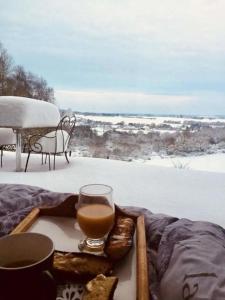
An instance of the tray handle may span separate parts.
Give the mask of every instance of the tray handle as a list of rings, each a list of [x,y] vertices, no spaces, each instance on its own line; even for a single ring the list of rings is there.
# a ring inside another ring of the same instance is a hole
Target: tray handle
[[[39,216],[40,212],[40,210],[39,208],[35,208],[25,217],[26,218],[22,220],[10,234],[15,234],[23,232],[26,232],[29,227],[36,221]]]
[[[150,300],[149,295],[148,271],[147,255],[146,250],[146,241],[145,226],[144,215],[142,215],[137,218],[137,248],[137,299],[140,300]]]

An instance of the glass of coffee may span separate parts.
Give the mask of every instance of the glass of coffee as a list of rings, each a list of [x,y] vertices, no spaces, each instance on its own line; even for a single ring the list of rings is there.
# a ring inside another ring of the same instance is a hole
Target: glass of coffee
[[[84,240],[80,241],[79,248],[82,251],[90,252],[98,254],[102,254],[103,252],[105,240],[112,227],[114,223],[115,213],[115,209],[114,204],[112,198],[112,194],[113,190],[110,186],[102,184],[88,184],[80,188],[79,194],[79,198],[77,210],[77,220],[80,227],[82,231],[86,237]]]

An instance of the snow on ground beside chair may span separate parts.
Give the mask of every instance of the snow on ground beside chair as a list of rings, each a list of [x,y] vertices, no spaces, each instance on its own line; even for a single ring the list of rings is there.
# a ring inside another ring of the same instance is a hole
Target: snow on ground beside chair
[[[20,173],[15,173],[15,152],[4,152],[4,164],[2,169],[0,169],[0,183],[16,183],[34,185],[58,192],[71,192],[78,193],[80,187],[85,184],[92,183],[103,183],[111,185],[114,190],[114,200],[117,204],[122,205],[145,207],[155,213],[165,213],[172,216],[188,218],[194,220],[204,220],[213,222],[225,227],[225,189],[224,185],[225,179],[225,174],[223,173],[196,171],[187,169],[168,168],[148,165],[139,163],[116,161],[104,159],[77,157],[71,157],[69,165],[63,156],[57,156],[56,170],[48,171],[48,164],[41,165],[41,155],[35,153],[30,160],[31,170],[27,173],[22,172]],[[22,154],[22,164],[24,167],[27,155]]]

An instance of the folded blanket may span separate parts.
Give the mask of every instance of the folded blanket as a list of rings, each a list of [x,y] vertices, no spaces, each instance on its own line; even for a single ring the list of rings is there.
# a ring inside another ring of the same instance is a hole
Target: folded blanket
[[[195,222],[185,219],[180,219],[161,214],[153,214],[147,209],[136,207],[124,207],[127,211],[145,215],[147,247],[147,251],[149,271],[149,286],[152,300],[203,300],[225,300],[225,230],[218,225],[207,222]],[[51,192],[41,188],[27,185],[7,184],[0,184],[0,236],[7,234],[31,211],[33,207],[42,206],[53,206],[59,204],[72,194],[66,193],[59,193]]]

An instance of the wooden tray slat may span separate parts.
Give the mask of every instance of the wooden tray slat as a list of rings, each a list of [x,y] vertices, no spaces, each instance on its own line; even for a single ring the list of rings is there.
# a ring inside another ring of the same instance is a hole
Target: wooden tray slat
[[[14,234],[24,232],[26,232],[28,228],[30,228],[33,223],[38,219],[40,213],[40,209],[38,208],[34,208],[26,217],[26,218],[22,220],[19,224],[10,234]]]
[[[148,300],[149,298],[149,294],[148,285],[149,287],[148,280],[148,266],[146,252],[146,243],[145,226],[144,217],[143,215],[137,218],[137,235],[136,233],[137,239],[137,288],[138,286],[137,293],[137,299],[140,300]]]

